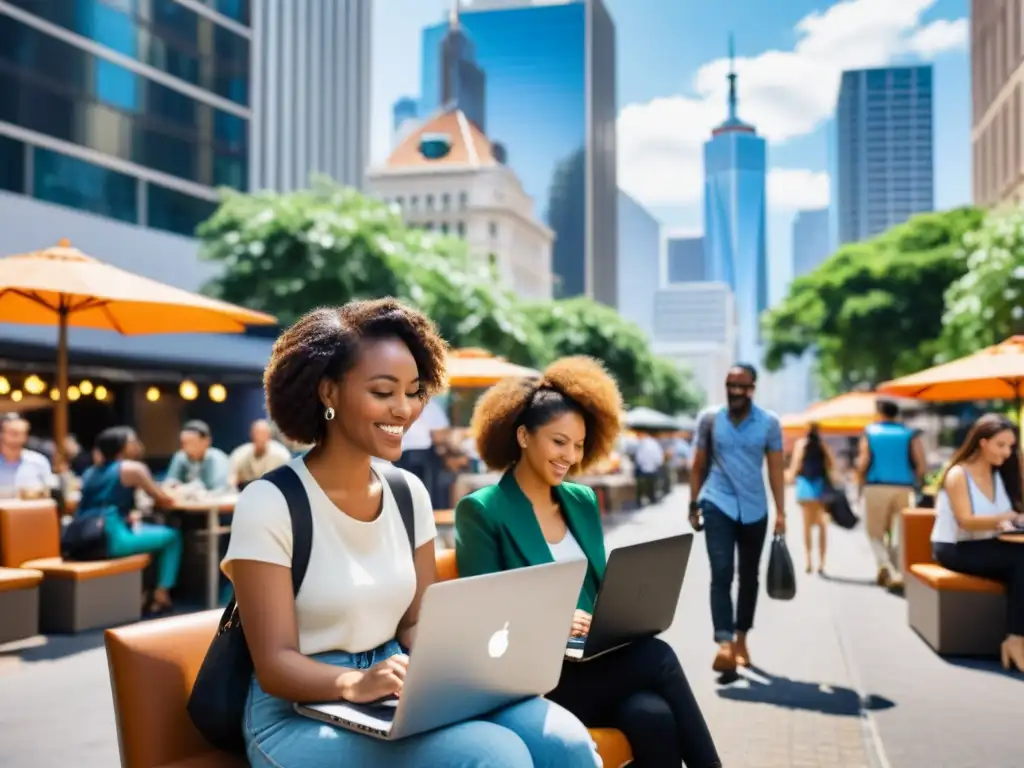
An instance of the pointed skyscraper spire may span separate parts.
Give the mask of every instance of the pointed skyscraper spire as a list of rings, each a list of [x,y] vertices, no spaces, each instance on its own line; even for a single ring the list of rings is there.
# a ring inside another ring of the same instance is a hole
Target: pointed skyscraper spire
[[[452,3],[449,14],[449,29],[451,30],[460,28],[459,27],[460,0],[452,0]]]
[[[736,88],[735,56],[734,43],[734,36],[730,32],[729,39],[729,72],[728,76],[729,84],[728,109],[728,118],[731,122],[737,119],[737,109],[738,103]]]

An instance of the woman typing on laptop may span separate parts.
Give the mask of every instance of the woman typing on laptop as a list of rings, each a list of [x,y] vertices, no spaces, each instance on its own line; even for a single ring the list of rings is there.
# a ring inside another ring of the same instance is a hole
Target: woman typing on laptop
[[[420,414],[427,398],[445,385],[445,346],[428,319],[390,298],[312,311],[283,333],[275,344],[264,378],[269,416],[288,439],[314,448],[275,472],[295,472],[312,516],[312,540],[302,585],[293,596],[292,564],[304,559],[293,539],[290,501],[276,481],[260,479],[247,486],[238,499],[224,568],[232,580],[255,670],[242,725],[248,758],[252,766],[282,768],[464,766],[593,768],[600,762],[584,725],[557,704],[535,697],[480,718],[390,742],[297,715],[292,702],[374,702],[401,694],[408,661],[403,649],[413,647],[421,597],[436,578],[433,509],[422,481],[405,472],[392,487],[385,476],[398,470],[372,468],[370,458],[399,459],[403,432]],[[413,511],[403,519],[400,487],[406,487]]]
[[[589,565],[572,623],[572,635],[586,635],[607,562],[599,509],[593,489],[564,480],[570,472],[590,466],[607,455],[620,431],[621,398],[616,385],[597,361],[577,356],[554,362],[539,379],[510,379],[491,388],[478,402],[473,419],[480,457],[490,468],[507,470],[499,484],[479,490],[459,502],[455,510],[455,539],[459,575],[470,576],[567,559],[586,558]],[[547,696],[570,710],[589,727],[615,727],[623,731],[631,743],[636,768],[677,768],[683,761],[688,768],[713,768],[722,765],[702,714],[674,651],[660,639],[646,638],[583,663],[565,663],[558,687]]]

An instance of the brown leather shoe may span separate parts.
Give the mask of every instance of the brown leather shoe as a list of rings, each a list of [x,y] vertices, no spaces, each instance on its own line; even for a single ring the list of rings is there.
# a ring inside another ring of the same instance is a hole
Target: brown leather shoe
[[[712,666],[713,671],[721,673],[734,672],[736,669],[736,661],[734,655],[733,642],[721,642]]]
[[[890,577],[889,570],[885,567],[880,567],[877,572],[876,581],[877,585],[887,589],[890,582]]]
[[[751,666],[750,658],[746,643],[746,638],[744,634],[738,634],[736,640],[733,645],[733,655],[736,666],[749,667]]]

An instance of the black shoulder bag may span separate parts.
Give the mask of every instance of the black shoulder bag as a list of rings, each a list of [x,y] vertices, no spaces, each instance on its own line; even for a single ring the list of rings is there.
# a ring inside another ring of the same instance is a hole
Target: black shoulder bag
[[[254,670],[252,659],[246,641],[236,601],[232,596],[220,620],[217,632],[207,652],[194,683],[187,707],[188,713],[197,729],[211,745],[229,752],[244,754],[245,749],[242,726],[246,702]],[[312,545],[312,515],[308,497],[301,479],[290,466],[286,465],[264,474],[262,478],[274,484],[282,493],[287,503],[291,520],[293,547],[291,571],[293,594],[298,595],[308,567]],[[390,466],[378,468],[392,491],[408,534],[411,548],[415,548],[414,511],[410,488],[400,469]]]

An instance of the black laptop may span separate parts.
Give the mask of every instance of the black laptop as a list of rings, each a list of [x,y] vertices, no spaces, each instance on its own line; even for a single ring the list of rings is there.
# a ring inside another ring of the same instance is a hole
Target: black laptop
[[[586,636],[568,640],[565,658],[570,661],[586,661],[626,645],[638,639],[655,636],[669,628],[674,618],[693,542],[693,533],[687,533],[614,549],[609,556],[604,578],[596,601],[590,629]]]

